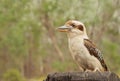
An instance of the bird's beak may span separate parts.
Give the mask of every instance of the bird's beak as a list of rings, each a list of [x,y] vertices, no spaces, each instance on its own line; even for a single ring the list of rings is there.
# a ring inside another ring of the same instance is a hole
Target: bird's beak
[[[57,30],[61,32],[66,32],[70,30],[72,28],[68,26],[60,26],[62,27],[58,27]]]

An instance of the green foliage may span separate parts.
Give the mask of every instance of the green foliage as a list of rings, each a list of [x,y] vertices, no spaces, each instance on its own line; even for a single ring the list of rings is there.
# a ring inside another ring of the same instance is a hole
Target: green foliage
[[[56,62],[52,63],[52,66],[53,68],[58,70],[59,71],[64,71],[66,67],[66,64],[59,61],[54,61]]]
[[[22,77],[24,76],[21,76],[20,72],[18,70],[14,69],[12,69],[8,70],[5,74],[4,72],[3,78],[3,81],[24,81],[26,80]]]
[[[72,71],[76,69],[77,67],[77,66],[74,62],[68,61],[66,60],[65,62],[57,61],[57,60],[52,63],[52,68],[56,70],[57,71],[64,72],[65,71],[69,71],[72,67],[73,70]]]
[[[119,47],[118,46],[116,43],[111,41],[107,39],[104,39],[103,41],[103,45],[104,47],[103,48],[107,50],[104,50],[104,52],[108,57],[109,55],[108,61],[107,61],[109,64],[110,65],[114,64],[114,66],[109,66],[112,70],[117,71],[118,74],[120,72],[119,68],[120,64],[119,66],[120,62],[120,59],[119,61],[120,57],[120,56],[118,52]],[[114,67],[115,66],[117,67]]]

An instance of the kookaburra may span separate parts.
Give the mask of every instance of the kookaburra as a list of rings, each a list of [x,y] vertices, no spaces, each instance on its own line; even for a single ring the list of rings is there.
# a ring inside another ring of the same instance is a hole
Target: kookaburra
[[[70,20],[66,22],[64,26],[59,27],[58,30],[61,32],[66,32],[68,37],[68,43],[71,54],[73,58],[79,66],[79,67],[81,71],[95,71],[93,72],[98,71],[102,72],[104,71],[108,71],[108,69],[105,63],[102,55],[100,51],[99,50],[92,41],[90,41],[88,36],[86,32],[86,29],[83,23],[75,20]]]

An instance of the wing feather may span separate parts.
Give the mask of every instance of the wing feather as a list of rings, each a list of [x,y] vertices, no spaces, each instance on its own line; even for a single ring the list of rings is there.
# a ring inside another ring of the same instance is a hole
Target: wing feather
[[[94,56],[99,60],[105,71],[108,71],[108,69],[105,63],[102,55],[99,49],[97,49],[94,43],[91,43],[93,42],[88,39],[84,39],[84,44],[88,50],[90,54]]]

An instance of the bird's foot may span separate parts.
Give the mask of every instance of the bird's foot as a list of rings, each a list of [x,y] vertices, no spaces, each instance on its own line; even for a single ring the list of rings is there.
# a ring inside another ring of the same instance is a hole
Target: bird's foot
[[[92,71],[95,72],[99,72],[101,71],[97,68],[96,68]]]
[[[88,70],[85,70],[86,73],[91,72],[93,71],[86,69]]]

